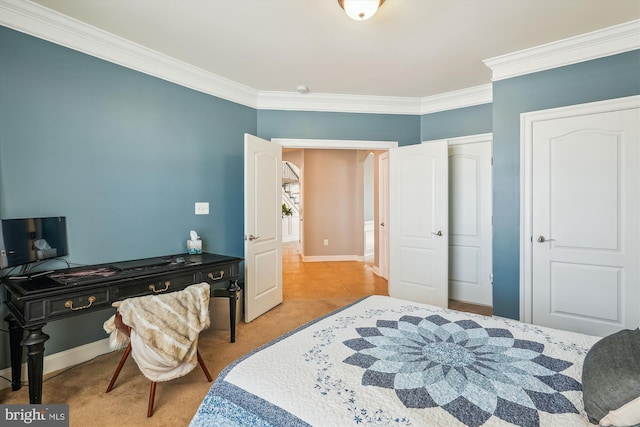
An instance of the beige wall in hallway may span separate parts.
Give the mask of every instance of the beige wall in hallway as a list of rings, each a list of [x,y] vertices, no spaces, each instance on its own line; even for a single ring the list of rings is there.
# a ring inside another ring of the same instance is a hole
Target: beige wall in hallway
[[[359,159],[357,150],[328,150],[306,149],[304,153],[303,207],[304,211],[304,256],[364,256],[364,227],[363,164]],[[323,245],[326,238],[329,242],[328,246]]]
[[[370,151],[322,149],[284,149],[283,160],[290,161],[299,167],[303,176],[303,212],[305,233],[303,252],[305,256],[364,256],[364,187],[363,162]],[[373,197],[374,223],[378,224],[378,156],[386,151],[374,151],[374,180]],[[374,264],[378,266],[378,228],[374,227],[375,249]],[[323,240],[329,239],[329,245],[324,247]]]

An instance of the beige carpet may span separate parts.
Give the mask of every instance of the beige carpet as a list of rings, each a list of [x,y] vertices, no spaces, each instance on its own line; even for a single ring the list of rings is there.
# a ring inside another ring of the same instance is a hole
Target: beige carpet
[[[201,369],[197,366],[188,376],[157,385],[154,415],[150,418],[146,418],[150,382],[142,375],[131,357],[127,361],[112,391],[107,394],[105,390],[122,355],[120,351],[100,356],[95,359],[62,372],[52,374],[46,377],[43,387],[43,402],[53,404],[68,404],[70,408],[70,426],[86,427],[93,426],[187,426],[211,385],[206,379]],[[355,298],[341,299],[306,300],[289,300],[250,323],[239,323],[237,331],[237,340],[233,344],[229,342],[229,332],[222,330],[206,330],[200,334],[199,349],[214,380],[225,366],[242,355],[304,323],[330,312],[355,300]],[[0,404],[29,403],[27,386],[13,393],[10,388],[0,390]]]

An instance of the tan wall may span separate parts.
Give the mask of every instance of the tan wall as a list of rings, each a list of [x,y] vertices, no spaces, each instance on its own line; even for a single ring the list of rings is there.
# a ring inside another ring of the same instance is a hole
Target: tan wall
[[[302,189],[303,205],[302,218],[306,233],[302,253],[306,256],[362,256],[364,252],[364,237],[363,228],[364,206],[363,161],[369,151],[343,150],[284,149],[283,160],[290,161],[300,168],[305,188]],[[374,187],[373,192],[374,208],[374,224],[379,224],[378,205],[378,157],[386,151],[374,151]],[[378,266],[378,226],[374,230],[375,247],[374,264]],[[309,161],[312,166],[308,171],[304,161]],[[329,238],[329,246],[325,247],[322,241]],[[305,210],[310,214],[305,216]],[[306,197],[311,198],[307,202]]]
[[[303,201],[304,235],[303,240],[305,256],[363,256],[364,252],[363,163],[359,161],[358,150],[323,150],[305,149],[304,154]],[[330,242],[327,247],[323,243],[326,238]]]
[[[301,170],[303,166],[304,156],[304,149],[283,149],[282,156],[282,161],[288,161],[294,164],[300,168]]]

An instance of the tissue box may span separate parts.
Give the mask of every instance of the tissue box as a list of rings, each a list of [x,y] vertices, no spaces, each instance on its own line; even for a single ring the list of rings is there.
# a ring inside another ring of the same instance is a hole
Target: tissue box
[[[55,248],[51,248],[49,249],[37,250],[36,252],[36,256],[37,260],[42,260],[50,258],[55,258],[57,255],[57,249]]]
[[[229,299],[225,297],[212,297],[210,300],[210,309],[211,329],[220,330],[230,330],[229,317]],[[242,315],[243,291],[241,290],[237,292],[238,298],[236,302],[236,316],[235,321],[236,325],[240,322]]]
[[[187,240],[187,245],[188,253],[192,255],[195,254],[202,254],[202,241],[200,240]]]

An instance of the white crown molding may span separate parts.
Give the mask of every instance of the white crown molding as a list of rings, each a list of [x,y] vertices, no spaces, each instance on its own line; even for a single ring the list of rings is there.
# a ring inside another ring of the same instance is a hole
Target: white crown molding
[[[491,84],[487,84],[427,97],[421,99],[420,106],[420,115],[442,111],[455,109],[490,103],[492,102],[493,93]]]
[[[0,24],[7,27],[188,88],[257,109],[388,114],[420,115],[484,104],[492,102],[492,85],[488,84],[423,98],[370,96],[335,94],[301,94],[290,92],[260,91],[195,67],[112,34],[27,0],[0,0]],[[485,60],[485,64],[493,70],[493,81],[640,48],[640,20],[624,24],[531,49]]]
[[[314,139],[301,139],[279,138],[272,138],[271,141],[279,144],[286,148],[322,149],[340,149],[363,150],[384,150],[397,147],[399,142],[395,141],[377,141],[355,140],[336,140]]]
[[[492,71],[492,81],[500,80],[577,63],[638,49],[640,48],[640,19],[600,30],[508,54],[488,59],[483,61]]]
[[[389,114],[403,114],[414,115],[419,114],[420,104],[420,98],[352,95],[340,94],[312,93],[303,94],[286,92],[266,91],[260,91],[258,95],[257,108],[261,110],[279,110],[302,111],[360,113]]]
[[[258,91],[251,88],[213,74],[137,44],[26,0],[0,0],[0,25],[55,43],[122,66],[208,94],[254,108]]]
[[[0,24],[7,27],[134,70],[202,92],[257,109],[392,114],[416,115],[491,102],[490,85],[425,98],[368,96],[336,94],[301,94],[290,92],[260,91],[205,71],[102,30],[27,0],[0,0]],[[479,88],[489,88],[488,94],[479,95]]]
[[[386,114],[396,114],[419,115],[489,103],[492,103],[492,84],[478,86],[422,98],[347,95],[331,94],[303,94],[284,92],[276,92],[260,91],[258,95],[258,109],[265,110],[323,111]]]

